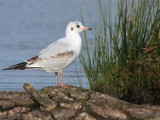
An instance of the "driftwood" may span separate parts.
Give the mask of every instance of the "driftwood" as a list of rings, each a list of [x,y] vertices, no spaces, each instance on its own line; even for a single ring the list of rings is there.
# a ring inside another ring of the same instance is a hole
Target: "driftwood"
[[[28,84],[24,84],[24,89],[28,92],[5,91],[0,91],[0,120],[160,120],[160,106],[144,105],[136,105],[125,102],[104,94],[101,94],[97,92],[92,92],[88,90],[76,87],[73,87],[69,89],[62,88],[56,87],[50,87],[44,88],[38,91],[35,90],[32,86]]]

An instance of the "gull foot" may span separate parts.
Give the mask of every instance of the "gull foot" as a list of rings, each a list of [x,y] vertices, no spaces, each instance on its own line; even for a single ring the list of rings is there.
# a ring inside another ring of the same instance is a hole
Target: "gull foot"
[[[59,84],[55,86],[57,86],[58,87],[69,88],[73,87],[69,85]]]
[[[61,87],[61,85],[60,84],[56,84],[56,87]]]
[[[61,85],[61,87],[66,88],[71,88],[73,86],[67,85],[63,85],[65,84]]]

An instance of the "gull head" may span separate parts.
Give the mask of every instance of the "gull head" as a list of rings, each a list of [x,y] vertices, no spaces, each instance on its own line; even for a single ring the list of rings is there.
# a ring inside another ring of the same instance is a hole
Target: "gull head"
[[[85,27],[82,25],[83,24],[77,21],[73,21],[75,22],[70,22],[67,26],[66,33],[79,33],[83,31],[84,30],[92,30],[92,29],[88,27]]]

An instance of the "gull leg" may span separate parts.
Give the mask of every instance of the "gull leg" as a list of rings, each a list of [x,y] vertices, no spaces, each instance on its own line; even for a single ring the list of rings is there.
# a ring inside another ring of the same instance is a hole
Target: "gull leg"
[[[61,70],[60,74],[61,82],[61,87],[66,88],[71,88],[71,86],[69,85],[65,85],[63,79],[63,72]]]
[[[62,86],[58,84],[58,72],[55,72],[56,80],[56,86],[59,86],[57,87]]]

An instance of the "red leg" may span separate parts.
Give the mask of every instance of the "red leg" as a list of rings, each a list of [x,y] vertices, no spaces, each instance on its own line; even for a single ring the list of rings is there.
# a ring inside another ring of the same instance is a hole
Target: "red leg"
[[[57,87],[62,86],[58,84],[58,72],[55,72],[56,80],[56,86],[59,86]]]
[[[60,74],[61,80],[61,87],[66,88],[71,88],[71,86],[69,85],[65,85],[63,79],[63,74],[61,70]]]

